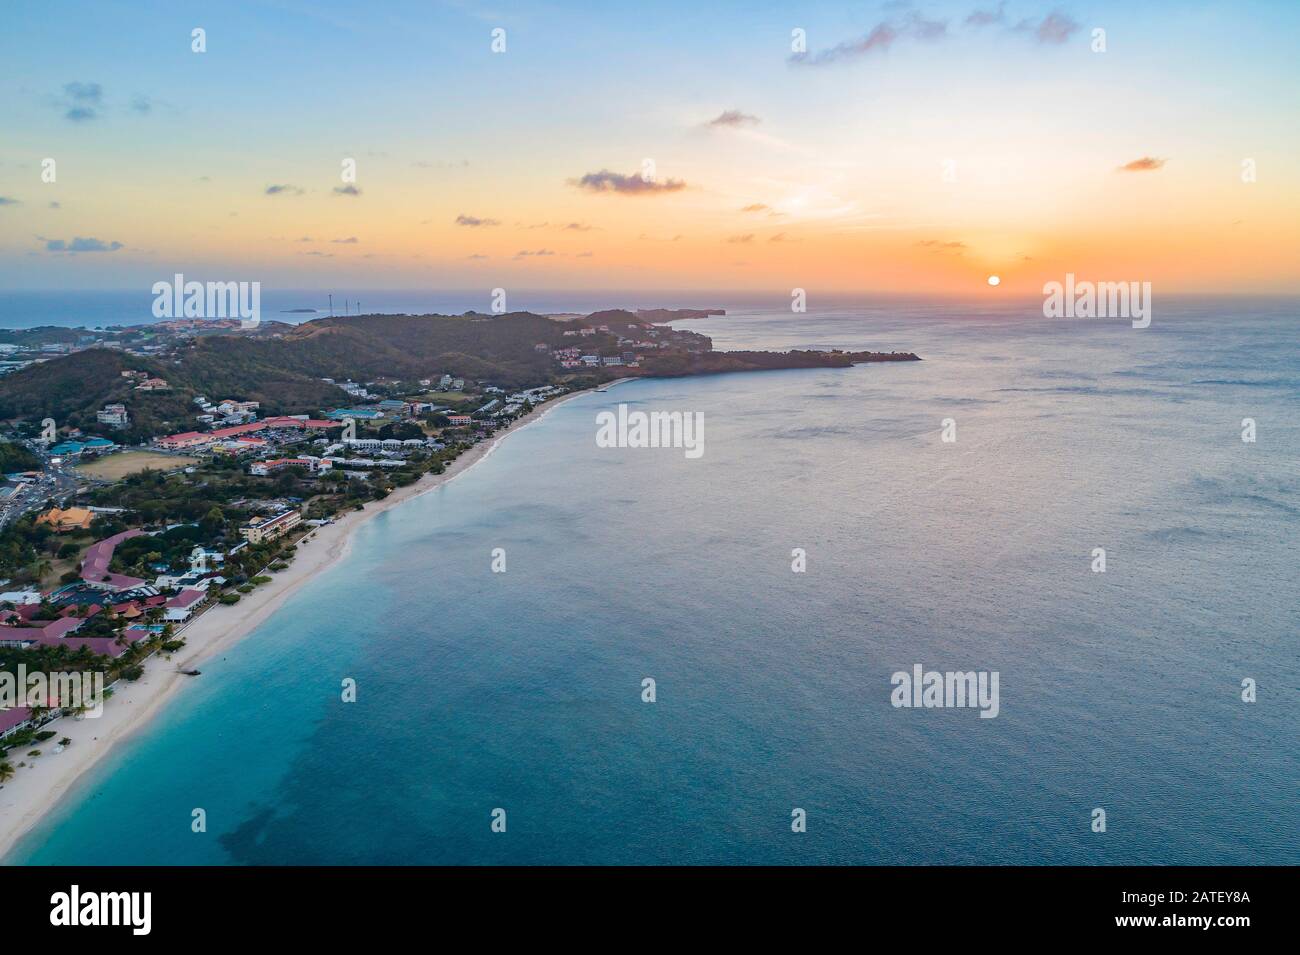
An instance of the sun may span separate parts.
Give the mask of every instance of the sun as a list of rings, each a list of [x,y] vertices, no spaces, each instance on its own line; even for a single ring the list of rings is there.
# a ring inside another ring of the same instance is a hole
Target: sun
[[[998,286],[1000,283],[1000,277],[996,275],[991,275],[987,277],[987,282],[989,286]]]

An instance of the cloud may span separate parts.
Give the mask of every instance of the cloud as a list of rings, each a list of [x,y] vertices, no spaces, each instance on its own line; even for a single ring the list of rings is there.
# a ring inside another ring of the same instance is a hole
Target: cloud
[[[66,252],[70,253],[111,252],[116,251],[124,247],[122,243],[117,241],[105,242],[97,238],[89,237],[77,237],[69,241],[58,239],[46,239],[38,236],[37,238],[45,243],[46,252]]]
[[[332,244],[358,244],[358,238],[354,236],[331,240]]]
[[[21,204],[19,200],[4,196],[0,196],[0,206],[4,206]]]
[[[53,210],[61,209],[61,203],[57,201],[51,201],[48,203],[48,207]]]
[[[593,252],[589,251],[585,251],[580,253],[575,257],[580,258],[588,258],[593,257]]]
[[[269,186],[265,190],[265,195],[271,196],[278,195],[302,195],[304,191],[300,188],[289,184],[274,184]]]
[[[333,192],[338,195],[353,196],[357,196],[361,195],[361,190],[355,184],[346,184],[346,185],[334,187]]]
[[[75,81],[64,85],[64,95],[72,100],[98,106],[102,104],[103,96],[103,87],[97,83],[87,83]]]
[[[762,121],[759,117],[733,109],[724,111],[720,115],[709,121],[704,125],[715,128],[737,128],[757,125]]]
[[[763,203],[753,203],[742,207],[741,211],[747,213],[766,211],[770,207]]]
[[[1003,22],[1005,2],[999,4],[995,11],[973,10],[965,19],[964,23],[968,26],[980,27]]]
[[[488,218],[481,218],[464,214],[459,214],[454,221],[457,225],[469,227],[490,227],[500,225],[499,220]]]
[[[877,51],[887,51],[898,39],[910,39],[928,41],[938,40],[947,35],[947,20],[928,20],[918,13],[912,13],[900,21],[882,21],[868,33],[861,37],[811,55],[804,53],[792,54],[787,60],[793,64],[816,66],[857,59]]]
[[[563,227],[563,231],[577,231],[582,232],[591,231],[593,227],[584,223],[572,222]]]
[[[1153,171],[1162,168],[1168,160],[1146,156],[1132,161],[1117,167],[1117,171],[1126,172],[1134,172]]]
[[[547,257],[557,255],[554,251],[546,249],[539,249],[534,251],[522,250],[516,253],[515,258],[526,257]]]
[[[959,256],[967,247],[964,242],[956,241],[946,241],[930,239],[916,242],[918,246],[925,247],[936,253],[953,252]]]
[[[489,258],[487,255],[481,254],[472,254],[466,257],[470,260],[485,260]]]
[[[624,175],[603,169],[597,172],[586,174],[579,179],[569,181],[571,185],[587,191],[599,193],[612,193],[628,195],[652,195],[679,191],[686,188],[686,184],[683,180],[671,179],[660,180],[643,178],[640,174]]]
[[[153,107],[153,102],[149,97],[142,95],[136,95],[131,102],[130,108],[134,111],[141,114],[147,114],[151,112]]]
[[[1064,44],[1081,26],[1067,15],[1058,11],[1051,12],[1041,21],[1036,23],[1031,19],[1025,19],[1016,25],[1015,31],[1032,33],[1039,43],[1048,44]]]
[[[725,241],[729,243],[738,244],[746,244],[752,242],[755,236],[752,234],[735,235],[727,238]]]
[[[314,240],[308,236],[304,236],[295,241],[299,243],[309,243]]]
[[[67,108],[64,115],[67,120],[76,123],[88,122],[98,118],[103,104],[103,87],[98,83],[74,81],[63,85],[64,104]]]

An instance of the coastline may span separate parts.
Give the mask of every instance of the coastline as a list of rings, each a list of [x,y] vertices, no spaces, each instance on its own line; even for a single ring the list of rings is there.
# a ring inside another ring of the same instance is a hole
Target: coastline
[[[545,403],[457,457],[442,474],[426,474],[413,483],[313,531],[298,542],[298,552],[290,566],[232,606],[212,606],[181,631],[187,645],[166,661],[156,654],[146,663],[144,675],[135,683],[120,682],[99,718],[78,720],[66,716],[45,727],[73,741],[62,753],[41,755],[34,763],[22,756],[10,755],[11,763],[27,762],[0,790],[0,865],[12,865],[8,857],[17,843],[65,798],[83,776],[112,752],[116,745],[148,727],[149,723],[191,678],[178,671],[191,669],[242,640],[274,614],[303,584],[342,561],[349,553],[354,532],[376,516],[442,486],[486,459],[507,436],[543,419],[552,409],[593,390],[584,389]],[[624,378],[602,385],[607,389],[636,378]]]

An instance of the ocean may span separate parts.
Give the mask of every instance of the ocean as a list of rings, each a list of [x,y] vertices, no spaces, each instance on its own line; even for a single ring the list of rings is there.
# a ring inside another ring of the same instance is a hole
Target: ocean
[[[684,324],[725,348],[843,347],[917,351],[923,362],[633,382],[573,399],[515,434],[463,476],[362,526],[349,558],[307,585],[251,637],[209,662],[148,730],[115,750],[7,861],[46,864],[1300,864],[1300,574],[1300,308],[1294,300],[1158,301],[1149,329],[1109,320],[1044,320],[1036,307],[895,303],[787,311],[752,308]],[[691,460],[678,448],[597,448],[595,415],[623,403],[632,410],[702,412],[705,453]],[[891,706],[891,674],[915,667],[999,673],[999,713]],[[206,811],[207,832],[190,830],[195,808]],[[357,702],[342,702],[341,684],[355,679]],[[1256,442],[1242,442],[1243,418],[1255,420]],[[493,573],[493,549],[505,549],[506,572]],[[492,831],[493,810],[505,809],[506,832]],[[806,832],[792,832],[793,810],[806,812]],[[1243,702],[1243,680],[1255,681],[1257,702]],[[806,553],[806,571],[792,571],[793,550]],[[1096,547],[1106,550],[1106,572],[1094,572]],[[655,702],[642,701],[644,679],[654,679]],[[1092,831],[1097,808],[1106,811],[1106,832]]]

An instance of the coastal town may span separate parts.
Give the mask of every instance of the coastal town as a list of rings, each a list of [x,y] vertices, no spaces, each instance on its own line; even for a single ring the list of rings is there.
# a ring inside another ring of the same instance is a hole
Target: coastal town
[[[348,511],[446,468],[457,456],[571,387],[554,383],[512,390],[486,380],[470,381],[449,371],[412,381],[321,379],[348,401],[312,414],[265,414],[260,402],[237,396],[192,396],[193,427],[131,443],[119,436],[133,423],[130,399],[105,403],[87,426],[50,427],[48,422],[11,421],[0,445],[7,467],[0,495],[0,666],[5,671],[104,673],[107,698],[119,682],[139,680],[147,659],[169,657],[185,645],[186,630],[197,617],[237,602],[287,568],[304,538]],[[10,706],[0,699],[0,785],[48,753],[60,753],[70,740],[55,741],[58,719],[84,717],[86,701],[71,706],[48,691]],[[139,370],[123,370],[119,375],[132,397],[168,391],[169,381]],[[593,359],[576,347],[555,349],[556,367],[616,364],[609,357]],[[42,348],[35,363],[61,352]]]
[[[450,466],[550,400],[626,377],[794,367],[845,367],[861,361],[915,360],[916,355],[830,352],[717,353],[706,336],[669,327],[667,321],[709,313],[611,310],[584,316],[369,316],[261,326],[248,335],[232,324],[174,321],[139,328],[102,330],[36,329],[7,333],[0,401],[0,672],[103,674],[106,696],[142,677],[147,660],[170,660],[183,651],[195,622],[273,586],[317,532]],[[0,702],[0,784],[71,744],[52,723],[85,717],[86,701],[64,699],[48,688]]]

